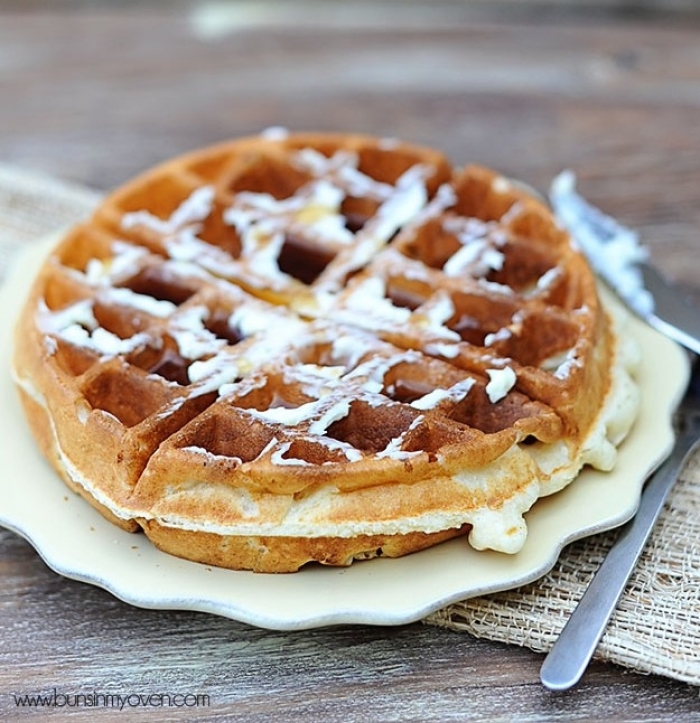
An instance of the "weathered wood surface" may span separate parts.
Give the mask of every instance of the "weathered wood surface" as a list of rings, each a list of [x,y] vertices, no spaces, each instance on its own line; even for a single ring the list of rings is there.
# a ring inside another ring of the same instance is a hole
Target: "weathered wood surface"
[[[441,147],[455,160],[484,162],[544,190],[560,169],[573,168],[587,197],[639,230],[658,264],[700,300],[700,20],[694,15],[537,14],[516,3],[499,5],[498,12],[466,3],[294,3],[152,4],[118,12],[105,5],[75,9],[63,1],[61,11],[20,13],[14,1],[0,6],[0,159],[106,190],[158,161],[191,148],[277,124],[294,129],[353,130],[400,137]],[[286,721],[634,720],[700,720],[698,690],[663,678],[644,677],[596,662],[576,691],[555,696],[538,685],[539,654],[417,624],[395,628],[346,627],[295,633],[268,632],[205,614],[134,609],[101,590],[61,578],[48,569],[27,542],[8,532],[0,532],[0,720],[36,718],[36,710],[15,707],[14,696],[38,693],[195,694],[210,696],[208,707],[99,710],[102,719]],[[51,711],[53,721],[93,717],[95,712],[66,705]]]

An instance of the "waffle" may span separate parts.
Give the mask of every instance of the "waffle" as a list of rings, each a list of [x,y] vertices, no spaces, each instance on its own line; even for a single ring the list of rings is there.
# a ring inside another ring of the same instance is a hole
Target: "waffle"
[[[292,572],[311,561],[335,566],[377,556],[401,556],[461,535],[475,548],[517,553],[528,536],[523,514],[542,496],[564,488],[586,464],[609,470],[635,415],[634,354],[614,315],[605,310],[594,276],[582,255],[540,200],[491,170],[476,166],[455,169],[440,152],[392,140],[342,134],[291,134],[279,132],[236,140],[186,155],[151,170],[109,195],[90,219],[65,233],[37,275],[17,326],[14,374],[30,425],[40,448],[67,484],[123,530],[143,531],[162,551],[207,564],[263,572]]]

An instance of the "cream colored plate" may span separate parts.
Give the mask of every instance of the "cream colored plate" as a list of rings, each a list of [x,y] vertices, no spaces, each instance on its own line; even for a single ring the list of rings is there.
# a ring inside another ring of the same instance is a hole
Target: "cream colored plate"
[[[312,567],[290,575],[264,575],[218,569],[177,559],[156,550],[144,536],[126,533],[111,525],[64,485],[39,454],[26,425],[9,373],[13,316],[5,312],[0,320],[2,356],[0,379],[0,447],[3,469],[0,478],[0,524],[26,537],[52,569],[64,576],[101,586],[123,600],[140,607],[205,611],[271,629],[300,629],[341,623],[400,624],[414,621],[453,601],[510,588],[538,579],[553,566],[563,546],[572,541],[620,525],[635,514],[643,481],[668,453],[673,441],[671,414],[688,381],[689,365],[684,351],[637,320],[632,320],[631,331],[640,343],[644,357],[640,380],[643,390],[641,417],[621,449],[617,468],[609,474],[587,470],[563,492],[538,502],[527,516],[530,533],[524,549],[515,556],[472,550],[463,538],[398,560],[378,559],[340,569]],[[0,309],[16,309],[22,301],[48,246],[42,243],[24,257],[0,292]]]

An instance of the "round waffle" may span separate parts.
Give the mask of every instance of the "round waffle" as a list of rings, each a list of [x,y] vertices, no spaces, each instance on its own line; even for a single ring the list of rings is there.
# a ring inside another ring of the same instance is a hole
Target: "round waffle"
[[[399,556],[465,533],[475,548],[517,552],[528,534],[523,515],[538,498],[566,486],[586,464],[609,470],[637,409],[632,350],[603,306],[588,263],[543,203],[496,173],[477,166],[455,169],[438,151],[370,136],[275,133],[232,141],[178,158],[142,175],[107,197],[90,219],[67,232],[40,270],[17,326],[14,372],[27,416],[41,449],[68,485],[123,529],[144,531],[165,552],[218,566],[269,572],[294,571],[311,560],[336,566],[379,555]]]

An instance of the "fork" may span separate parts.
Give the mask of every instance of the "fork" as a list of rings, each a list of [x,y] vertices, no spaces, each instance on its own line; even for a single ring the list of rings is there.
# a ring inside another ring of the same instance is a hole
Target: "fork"
[[[621,597],[668,495],[688,457],[700,444],[700,370],[696,364],[687,392],[676,413],[677,438],[672,453],[647,481],[635,517],[625,526],[544,661],[540,673],[541,682],[550,690],[565,690],[574,686],[583,675]],[[595,270],[634,312],[652,326],[696,354],[700,354],[700,313],[687,302],[673,285],[668,283],[647,261],[648,253],[639,243],[638,235],[592,205],[576,192],[574,174],[564,171],[551,183],[550,200],[556,216],[582,248]]]
[[[696,363],[687,391],[676,412],[675,419],[677,430],[676,442],[670,455],[647,481],[635,517],[622,528],[621,532],[544,661],[540,671],[541,683],[550,690],[561,691],[571,688],[581,679],[604,633],[608,623],[620,599],[670,491],[688,458],[700,447],[700,364]]]
[[[597,273],[636,314],[651,326],[696,354],[700,354],[700,314],[677,288],[672,284],[650,263],[648,250],[641,245],[638,234],[591,204],[576,191],[574,174],[565,170],[553,180],[550,192],[550,202],[557,218],[581,247]]]

